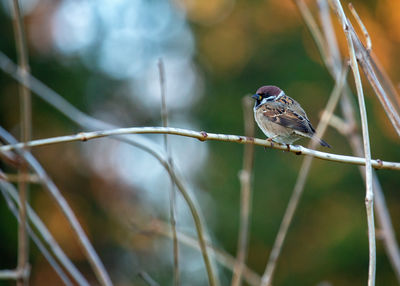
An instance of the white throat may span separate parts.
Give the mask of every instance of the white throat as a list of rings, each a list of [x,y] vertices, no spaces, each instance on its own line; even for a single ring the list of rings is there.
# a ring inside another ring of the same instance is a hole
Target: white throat
[[[266,103],[274,100],[279,100],[283,95],[284,97],[284,92],[282,91],[277,95],[279,96],[270,96],[262,99],[262,100],[259,105],[257,105],[257,101],[256,101],[254,106],[253,109],[254,112],[262,105]]]
[[[283,95],[284,97],[284,93],[285,92],[281,91],[278,96],[277,96],[275,100],[279,100]]]

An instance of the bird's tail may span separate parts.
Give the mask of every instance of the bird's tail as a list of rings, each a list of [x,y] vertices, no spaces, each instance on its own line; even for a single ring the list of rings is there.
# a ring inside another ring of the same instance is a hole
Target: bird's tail
[[[331,148],[331,146],[325,141],[321,139],[319,139],[320,146],[321,145],[325,147]]]
[[[319,143],[321,146],[331,148],[331,146],[325,141],[321,139],[314,136],[313,135],[312,140],[313,140]]]

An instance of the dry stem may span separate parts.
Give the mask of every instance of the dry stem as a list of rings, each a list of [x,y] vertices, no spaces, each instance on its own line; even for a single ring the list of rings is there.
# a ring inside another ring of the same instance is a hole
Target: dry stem
[[[19,143],[0,146],[0,152],[22,149],[26,145],[30,147],[34,147],[50,145],[68,142],[83,141],[112,136],[131,134],[170,134],[199,139],[201,141],[209,141],[207,140],[226,142],[232,142],[242,144],[252,144],[269,148],[286,151],[300,155],[305,155],[328,161],[337,162],[348,164],[361,165],[365,165],[365,158],[329,153],[314,150],[298,145],[284,145],[270,142],[263,139],[234,135],[210,133],[203,131],[196,131],[178,128],[166,127],[133,127],[129,128],[122,128],[89,132],[82,132],[72,135],[62,136],[44,139],[35,140],[25,143]],[[379,159],[375,159],[371,161],[372,166],[377,169],[383,169],[400,170],[400,162],[395,162],[383,161]]]
[[[243,167],[239,174],[239,178],[241,186],[240,207],[240,221],[238,242],[236,263],[233,271],[232,286],[237,286],[241,285],[243,271],[247,254],[249,230],[249,221],[251,210],[252,186],[251,186],[254,155],[254,145],[247,144],[244,148],[243,163]],[[248,137],[254,137],[254,122],[252,109],[253,101],[249,96],[245,96],[242,100],[244,119],[245,135]]]
[[[367,30],[365,26],[362,21],[357,12],[351,2],[350,4],[349,2],[348,6],[353,16],[356,20],[359,26],[363,33],[366,40],[366,48],[368,52],[370,52],[372,48],[372,44],[371,39]]]
[[[72,286],[73,284],[69,278],[65,273],[58,263],[53,257],[39,238],[35,233],[31,227],[27,223],[26,227],[29,235],[40,251],[58,275],[65,285]],[[17,206],[14,204],[13,200],[15,200],[19,206],[18,193],[16,189],[15,189],[13,185],[4,182],[0,182],[0,190],[4,197],[10,210],[19,222],[19,218]],[[29,204],[27,204],[28,216],[31,220],[32,218],[29,213],[33,211],[30,208]],[[87,281],[86,284],[78,284],[81,285],[88,285]]]
[[[400,283],[400,254],[389,212],[385,202],[384,195],[379,183],[377,176],[373,172],[373,187],[376,198],[375,205],[377,213],[377,218],[383,234],[383,241],[385,249],[397,278]],[[363,151],[362,142],[360,137],[356,130],[356,122],[352,104],[349,99],[350,90],[347,87],[341,101],[342,112],[345,118],[345,123],[342,119],[336,118],[335,122],[331,122],[333,127],[337,128],[339,132],[346,136],[353,152],[357,156],[363,156]],[[341,67],[340,54],[335,35],[333,31],[329,9],[326,0],[319,0],[320,8],[320,13],[322,25],[326,39],[329,44],[330,51],[329,55],[333,58],[332,74],[336,80]],[[375,71],[380,75],[386,87],[395,95],[397,94],[386,74],[382,69],[375,67]],[[360,171],[365,181],[365,171],[364,167],[359,167]],[[371,59],[371,64],[375,66],[376,62]],[[363,60],[368,60],[368,58],[363,58]]]
[[[180,284],[179,259],[179,249],[177,236],[176,225],[176,197],[175,186],[174,182],[171,177],[170,204],[170,220],[172,232],[173,241],[174,271],[174,285],[177,286]],[[165,72],[164,65],[162,59],[160,59],[158,64],[160,79],[161,105],[161,115],[163,127],[168,127],[168,112],[166,104],[165,79]],[[172,170],[174,168],[173,159],[172,160],[171,150],[168,143],[168,138],[167,134],[164,134],[164,148],[167,155],[169,164]],[[213,276],[212,269],[207,269],[208,273],[208,277]]]
[[[219,249],[211,244],[208,240],[206,243],[208,249],[220,264],[233,272],[236,264],[236,259],[228,253],[221,249]],[[255,286],[259,286],[261,279],[259,275],[251,269],[244,265],[243,268],[243,279],[250,285]],[[198,250],[201,251],[198,243],[196,239],[191,236],[181,232],[179,232],[178,238],[179,242]],[[164,222],[160,221],[155,221],[150,229],[158,233],[171,238],[172,236],[170,229]]]
[[[342,27],[346,36],[350,57],[350,64],[352,69],[357,91],[359,105],[361,118],[364,150],[364,153],[366,161],[366,166],[365,170],[366,176],[365,180],[366,182],[366,196],[365,200],[367,215],[369,246],[369,260],[368,283],[369,286],[375,285],[376,261],[376,252],[375,231],[373,207],[374,198],[373,191],[372,174],[371,157],[369,136],[368,127],[367,115],[362,85],[357,62],[356,55],[351,34],[349,32],[349,23],[347,18],[345,15],[339,0],[333,0],[332,5],[342,25]]]
[[[19,187],[19,193],[21,204],[19,210],[18,243],[18,267],[17,272],[24,272],[24,269],[29,268],[29,244],[25,226],[26,220],[26,202],[28,194],[29,183],[24,179],[28,174],[27,166],[23,164],[19,170],[19,174],[21,178],[18,183]],[[28,64],[28,55],[23,26],[23,21],[18,0],[13,0],[11,4],[13,8],[13,14],[14,18],[13,23],[18,61],[20,67],[23,72],[23,76],[24,78],[29,69]],[[24,142],[31,140],[31,101],[29,88],[21,84],[19,85],[20,111],[21,137],[21,141]],[[22,275],[17,281],[17,285],[28,285],[29,277],[29,271],[27,275]]]
[[[18,149],[17,152],[34,171],[38,175],[44,186],[49,192],[60,208],[73,229],[78,241],[94,271],[100,283],[107,286],[112,285],[112,283],[102,263],[90,242],[72,210],[63,196],[57,187],[47,174],[38,161],[34,158],[30,152]],[[5,130],[0,125],[0,138],[9,143],[16,143],[17,141]]]
[[[89,284],[83,276],[79,271],[74,265],[56,241],[41,219],[38,216],[34,210],[27,203],[27,214],[30,221],[38,232],[39,232],[45,242],[47,243],[54,255],[60,262],[63,266],[75,280],[79,285],[88,286]],[[13,207],[14,203],[11,201],[11,197],[18,205],[20,204],[17,193],[13,185],[4,182],[0,182],[0,187],[7,193],[3,193],[4,197],[8,193],[9,196],[11,196],[10,200],[7,200],[9,206],[14,215],[17,216],[19,215],[13,211]],[[56,271],[59,272],[53,265],[50,261],[52,258],[51,254],[46,255],[47,249],[42,244],[40,240],[27,224],[28,232],[37,246]],[[63,279],[64,280],[62,275],[58,275]]]

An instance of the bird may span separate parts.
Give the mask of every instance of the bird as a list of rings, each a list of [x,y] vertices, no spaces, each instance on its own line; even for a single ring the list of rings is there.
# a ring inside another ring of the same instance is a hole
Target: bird
[[[332,148],[329,144],[323,140],[315,136],[315,130],[312,125],[305,112],[298,102],[285,94],[278,86],[269,85],[260,87],[252,97],[255,99],[255,104],[253,109],[254,113],[254,117],[259,127],[268,138],[267,141],[289,145],[302,138],[306,137],[318,142],[321,146]]]

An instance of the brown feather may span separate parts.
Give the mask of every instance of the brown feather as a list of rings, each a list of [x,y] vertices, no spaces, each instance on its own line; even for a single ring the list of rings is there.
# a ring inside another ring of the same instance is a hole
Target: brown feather
[[[291,109],[285,108],[281,104],[272,102],[273,103],[268,103],[261,106],[265,118],[275,123],[288,128],[304,133],[307,137],[314,134],[314,130],[309,121],[306,117],[299,114]]]

